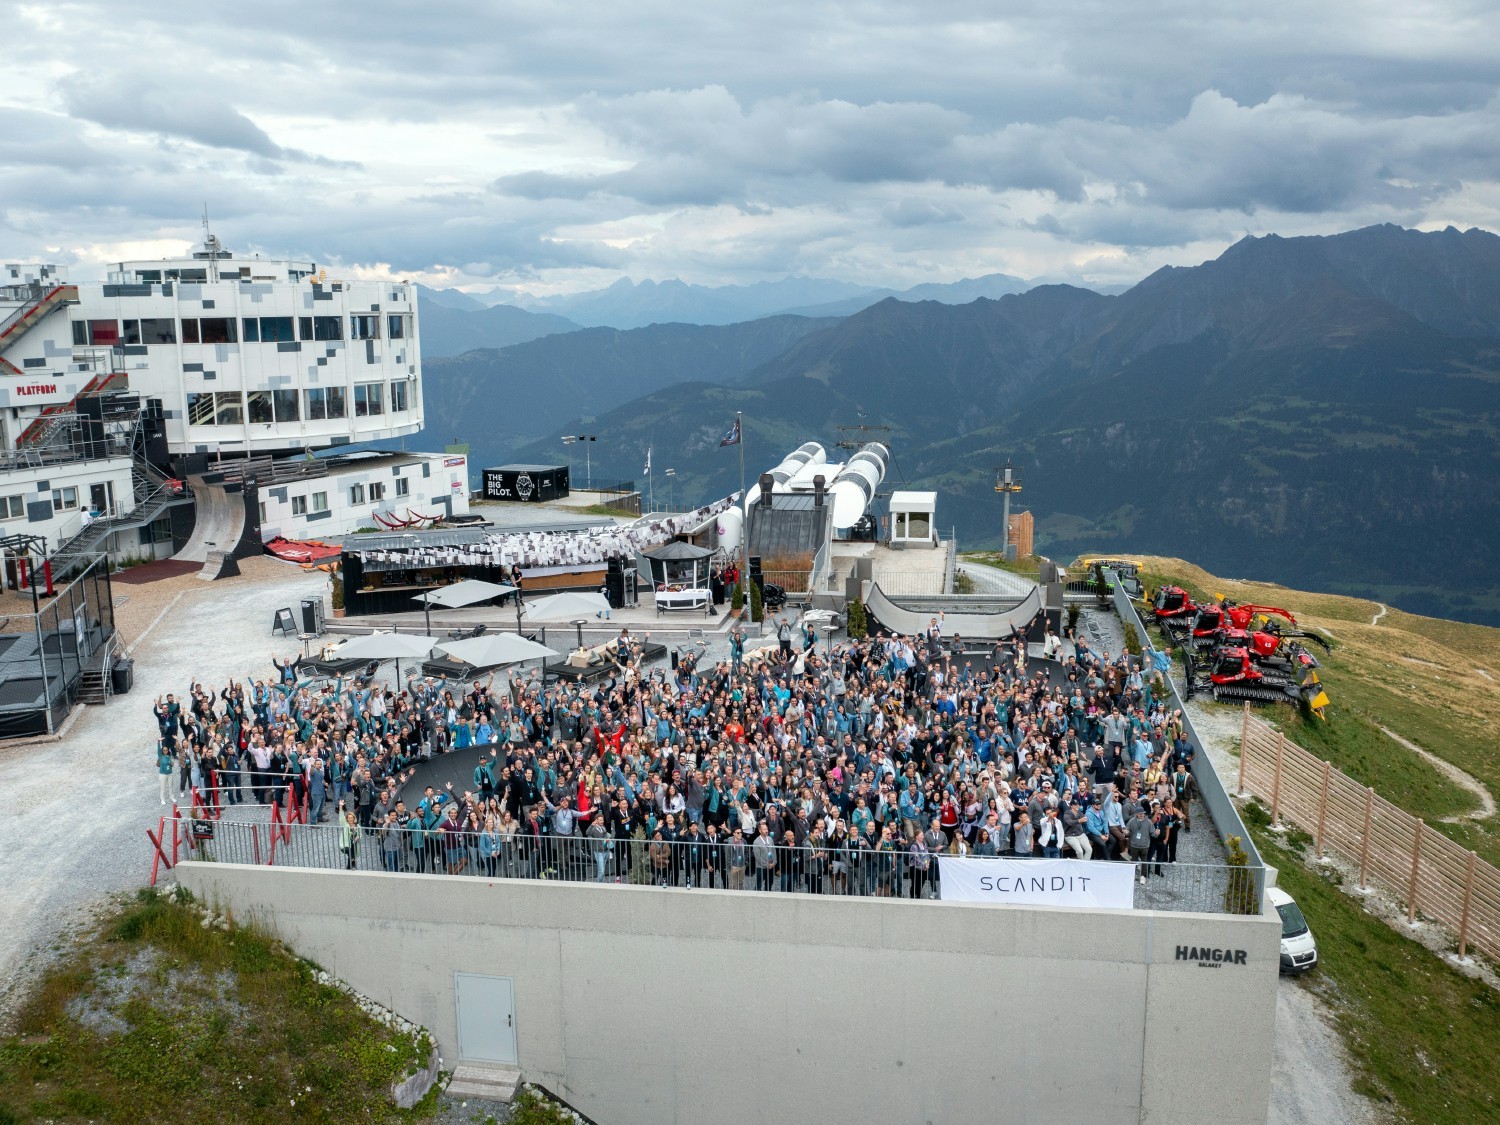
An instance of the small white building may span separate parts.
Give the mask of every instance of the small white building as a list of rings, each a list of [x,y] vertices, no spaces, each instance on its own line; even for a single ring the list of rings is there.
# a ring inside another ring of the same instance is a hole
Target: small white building
[[[425,517],[466,515],[469,511],[466,455],[392,452],[361,452],[303,460],[278,461],[272,480],[258,484],[260,522],[262,539],[334,539],[362,530],[397,531],[399,525]]]
[[[935,526],[936,492],[928,491],[896,491],[891,496],[889,505],[890,517],[890,546],[899,549],[911,547],[934,548],[939,544]]]

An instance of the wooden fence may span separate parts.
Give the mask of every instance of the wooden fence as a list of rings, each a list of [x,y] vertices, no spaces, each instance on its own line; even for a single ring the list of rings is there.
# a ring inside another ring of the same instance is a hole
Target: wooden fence
[[[1358,868],[1361,890],[1374,881],[1405,902],[1410,923],[1420,912],[1458,932],[1458,956],[1465,957],[1470,943],[1492,957],[1500,957],[1500,870],[1457,844],[1292,742],[1270,725],[1252,714],[1247,702],[1243,722],[1238,791],[1253,794],[1269,804],[1274,824],[1286,818],[1312,834],[1319,858],[1329,851]]]

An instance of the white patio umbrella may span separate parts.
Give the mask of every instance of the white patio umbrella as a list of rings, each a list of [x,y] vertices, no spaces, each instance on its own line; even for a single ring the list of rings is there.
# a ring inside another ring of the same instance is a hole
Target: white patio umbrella
[[[439,650],[476,668],[487,668],[516,663],[531,659],[541,659],[560,656],[558,652],[517,634],[507,633],[496,633],[436,645]]]
[[[603,595],[596,592],[577,592],[568,591],[537,599],[527,603],[524,611],[527,619],[537,622],[571,621],[597,615],[609,609],[608,601]]]
[[[423,603],[426,629],[430,636],[430,609],[434,604],[447,608],[460,608],[516,592],[516,587],[479,580],[466,579],[456,583],[425,592],[412,599]]]
[[[400,683],[400,659],[422,659],[429,655],[434,645],[433,639],[428,636],[417,636],[388,632],[377,632],[352,638],[339,647],[336,655],[341,659],[358,659],[379,661],[392,660],[397,661],[397,683]]]

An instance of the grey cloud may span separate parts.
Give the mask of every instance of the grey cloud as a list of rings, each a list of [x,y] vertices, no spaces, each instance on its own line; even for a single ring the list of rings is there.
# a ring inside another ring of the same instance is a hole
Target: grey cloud
[[[7,220],[56,245],[195,232],[191,218],[206,197],[233,245],[414,270],[444,265],[547,280],[595,271],[730,281],[787,270],[874,282],[928,280],[902,271],[1019,271],[1005,256],[1023,247],[1036,272],[1061,271],[1098,249],[1101,261],[1171,261],[1171,248],[1231,240],[1243,229],[1313,232],[1385,220],[1494,225],[1500,61],[1481,0],[1436,0],[1416,19],[1395,2],[1268,0],[1252,9],[1126,0],[1104,6],[1023,0],[986,10],[967,0],[934,0],[917,8],[869,0],[852,7],[772,0],[748,8],[656,0],[578,0],[567,9],[458,0],[418,13],[396,0],[366,0],[355,19],[342,8],[269,0],[254,7],[139,5],[126,21],[99,0],[79,0],[69,11],[90,36],[35,36],[28,62],[63,77],[54,90],[16,86],[0,119],[0,196]],[[391,123],[457,124],[501,153],[482,174],[455,154],[455,171],[405,132],[370,156],[380,175],[284,147],[277,138],[287,117],[377,137]],[[202,44],[212,44],[212,75],[177,65]],[[122,73],[120,59],[138,73],[195,75],[179,84]]]
[[[215,148],[235,150],[267,159],[336,165],[334,161],[318,155],[280,146],[262,129],[201,81],[179,86],[160,85],[151,79],[117,72],[95,80],[68,84],[65,88],[64,102],[71,116],[110,128],[157,134],[169,138],[176,138]]]
[[[964,219],[963,213],[955,206],[924,198],[904,197],[900,201],[884,209],[885,216],[894,226],[903,228],[960,222]]]
[[[98,165],[108,159],[84,139],[77,124],[56,114],[0,106],[0,166],[80,170]]]

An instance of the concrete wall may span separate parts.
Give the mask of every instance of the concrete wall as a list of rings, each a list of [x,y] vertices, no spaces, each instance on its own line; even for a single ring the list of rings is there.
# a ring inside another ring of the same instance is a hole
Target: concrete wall
[[[954,1122],[974,1119],[1050,1123],[1264,1122],[1267,1113],[1279,944],[1277,917],[1098,912],[640,887],[301,870],[185,863],[178,878],[199,897],[268,923],[298,952],[435,1033],[447,1066],[457,1059],[453,973],[459,971],[514,977],[520,1067],[588,1114],[604,1123]],[[1178,946],[1244,949],[1246,964],[1209,967],[1176,957]]]

